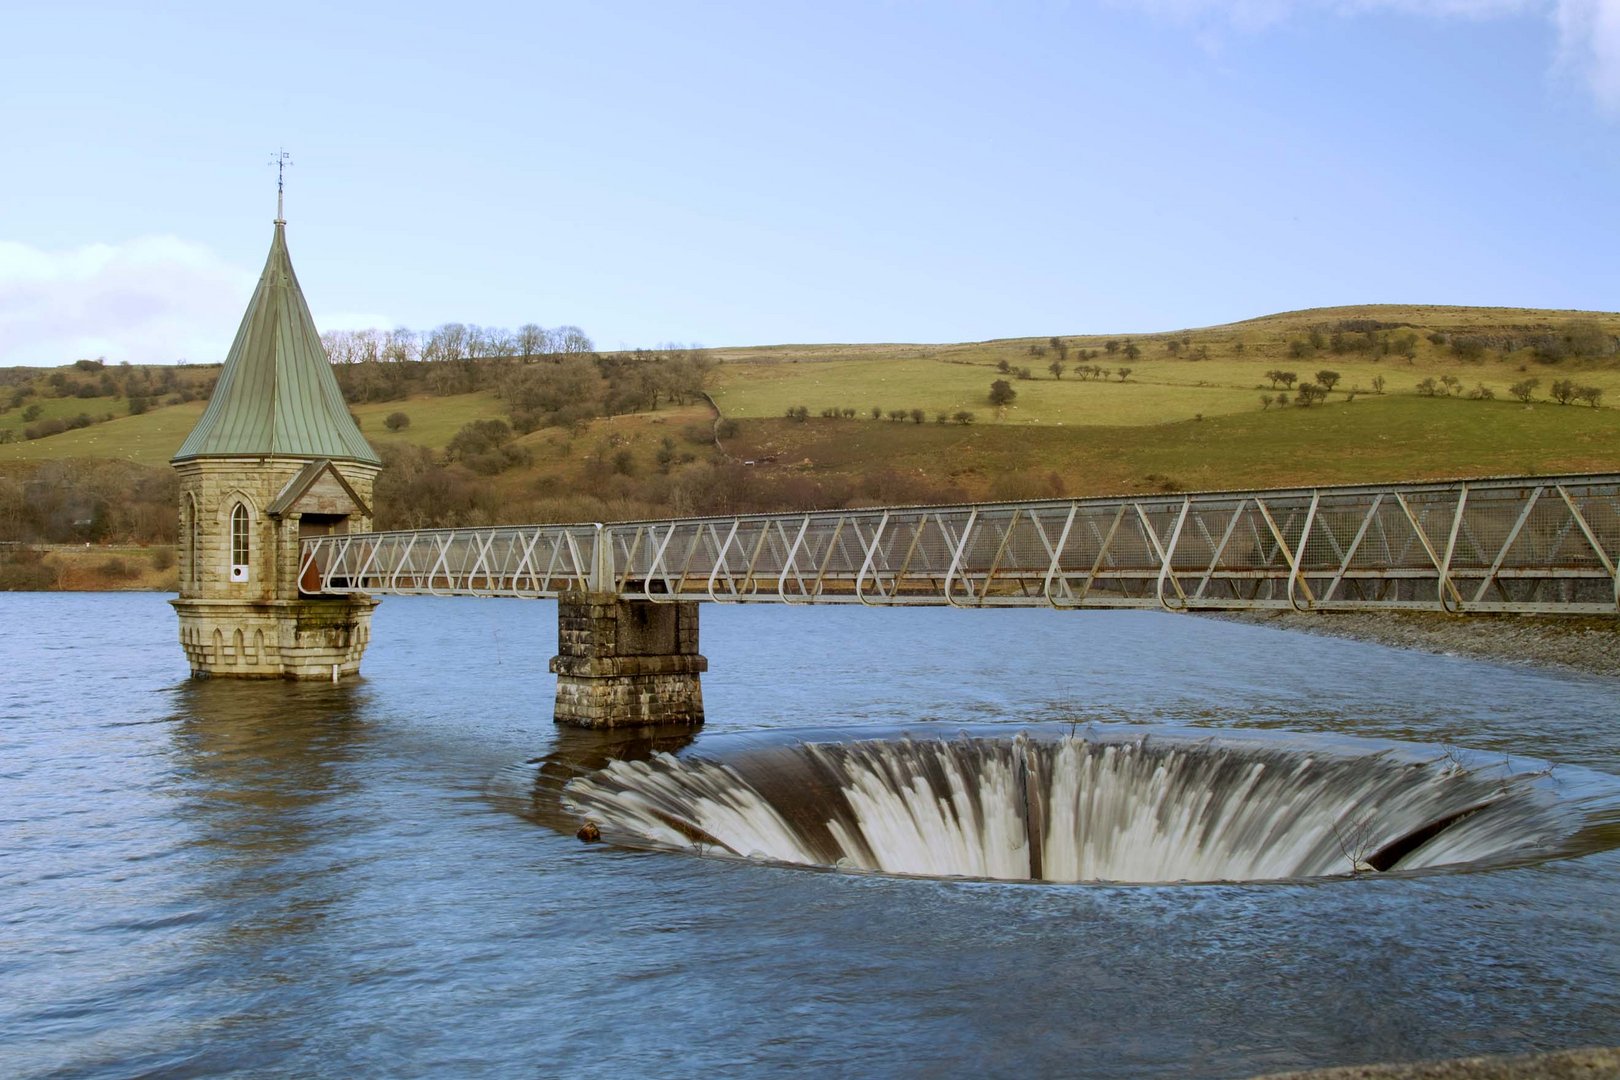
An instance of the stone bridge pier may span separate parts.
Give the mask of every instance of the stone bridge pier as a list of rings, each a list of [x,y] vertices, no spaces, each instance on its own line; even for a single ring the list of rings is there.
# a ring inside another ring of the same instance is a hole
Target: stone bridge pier
[[[662,603],[623,599],[613,592],[566,592],[558,598],[558,655],[551,660],[549,669],[557,675],[555,722],[583,728],[619,728],[653,725],[701,726],[704,720],[700,676],[707,668],[707,659],[698,653],[698,603],[689,601]]]

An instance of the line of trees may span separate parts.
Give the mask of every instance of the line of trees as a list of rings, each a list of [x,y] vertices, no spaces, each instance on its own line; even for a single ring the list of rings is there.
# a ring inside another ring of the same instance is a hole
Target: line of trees
[[[425,332],[406,328],[327,331],[320,336],[332,364],[429,362],[505,358],[529,360],[595,352],[593,341],[578,327],[570,325],[548,328],[530,322],[513,330],[450,321]]]
[[[596,417],[654,410],[665,404],[686,404],[702,398],[711,382],[715,361],[700,348],[678,345],[600,354],[576,326],[548,330],[530,325],[513,334],[448,323],[429,334],[414,337],[423,343],[416,352],[383,353],[385,340],[410,341],[409,331],[394,331],[395,339],[374,331],[334,332],[322,336],[334,354],[334,371],[346,400],[352,403],[402,400],[415,392],[442,395],[487,391],[503,401],[511,427],[521,435],[545,426],[568,425]]]
[[[1493,352],[1504,355],[1525,350],[1539,363],[1554,364],[1567,359],[1599,359],[1620,353],[1620,338],[1593,320],[1580,319],[1558,327],[1508,327],[1476,331],[1432,330],[1422,336],[1437,350],[1445,351],[1463,361],[1480,362]],[[1368,319],[1348,319],[1311,329],[1287,342],[1288,356],[1301,360],[1325,351],[1334,354],[1370,354],[1375,358],[1392,355],[1414,362],[1420,339],[1417,327]]]
[[[887,418],[890,422],[903,423],[908,421],[917,425],[924,424],[930,416],[923,408],[897,409],[885,409],[880,406],[873,406],[870,411],[871,420],[881,420]],[[975,414],[966,410],[960,410],[954,413],[936,412],[933,417],[936,423],[943,425],[952,420],[964,425],[974,422]],[[831,407],[820,411],[821,419],[854,419],[858,414],[857,409],[845,407]],[[784,414],[787,419],[803,423],[810,419],[810,409],[805,404],[787,407]]]
[[[116,540],[138,543],[173,544],[177,530],[178,481],[171,468],[152,468],[117,459],[76,459],[43,461],[26,471],[0,474],[0,541],[56,543],[74,543]]]
[[[501,368],[546,362],[559,363],[569,358],[596,355],[593,341],[575,325],[546,328],[530,323],[514,331],[451,321],[426,332],[406,328],[327,331],[320,336],[346,399],[351,403],[396,400],[413,393],[452,394],[492,388]]]

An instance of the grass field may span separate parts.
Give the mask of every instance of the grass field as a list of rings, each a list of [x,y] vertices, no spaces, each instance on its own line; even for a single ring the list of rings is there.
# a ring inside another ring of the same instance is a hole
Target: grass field
[[[1199,414],[1214,415],[1260,408],[1257,395],[1246,388],[1215,384],[1201,386],[1185,372],[1154,371],[1155,379],[1133,377],[1127,382],[1053,378],[1043,371],[1041,379],[1011,380],[1018,397],[999,413],[986,399],[991,381],[1003,378],[993,366],[917,359],[885,361],[833,361],[810,365],[726,366],[712,395],[725,416],[741,419],[780,418],[792,406],[805,405],[815,417],[825,408],[854,408],[858,420],[870,420],[873,406],[886,415],[889,410],[921,408],[932,421],[939,412],[973,411],[980,421],[1051,425],[1154,424]]]
[[[857,419],[870,419],[870,409],[923,409],[931,421],[940,412],[973,411],[978,421],[1039,425],[1149,425],[1263,410],[1261,398],[1282,392],[1265,378],[1273,367],[1297,373],[1301,382],[1312,380],[1319,369],[1336,370],[1342,378],[1329,401],[1342,401],[1349,389],[1360,388],[1363,401],[1379,377],[1384,380],[1384,396],[1415,395],[1420,380],[1455,376],[1465,393],[1482,385],[1501,400],[1509,399],[1509,386],[1525,378],[1540,379],[1535,397],[1545,399],[1552,382],[1563,377],[1603,389],[1605,402],[1620,402],[1620,369],[1561,369],[1499,362],[1467,363],[1437,358],[1372,360],[1329,355],[1309,358],[1184,360],[1165,357],[1132,361],[1099,359],[1091,362],[1116,372],[1106,380],[1082,380],[1070,372],[1056,379],[1045,369],[1050,360],[1026,355],[1022,366],[1031,367],[1032,379],[1021,379],[1000,374],[993,360],[964,361],[915,358],[750,364],[735,361],[720,368],[713,396],[725,415],[743,420],[782,417],[792,406],[806,406],[814,418],[825,408],[855,408]],[[991,381],[1006,378],[1018,395],[1011,405],[999,411],[987,401]],[[1123,383],[1116,373],[1121,364],[1133,369]]]
[[[375,447],[392,443],[411,443],[441,450],[463,426],[475,420],[504,418],[506,412],[498,398],[484,392],[436,397],[416,397],[400,401],[381,402],[356,405],[351,410],[361,424],[363,434]],[[390,432],[385,425],[386,416],[403,411],[410,419],[409,426],[397,432]]]
[[[1328,327],[1345,320],[1372,320],[1408,328],[1423,336],[1432,331],[1466,333],[1512,329],[1556,329],[1580,322],[1595,322],[1610,334],[1620,334],[1620,313],[1568,310],[1414,305],[1356,305],[1282,312],[1227,324],[1198,328],[1082,333],[1063,332],[1059,334],[1071,347],[1103,350],[1108,340],[1134,339],[1150,356],[1162,355],[1166,341],[1187,337],[1210,348],[1214,356],[1232,353],[1239,344],[1262,355],[1281,354],[1289,339],[1305,334],[1312,327]],[[994,363],[1003,357],[1018,363],[1017,357],[1027,355],[1028,346],[1046,343],[1047,337],[1021,337],[962,343],[793,344],[709,349],[708,354],[723,363],[777,363],[918,358]],[[1436,350],[1425,338],[1417,344],[1420,357]]]
[[[179,447],[202,413],[206,403],[198,401],[178,405],[158,407],[138,416],[123,416],[110,421],[40,439],[0,445],[0,461],[35,461],[79,457],[121,458],[151,465],[166,463]]]
[[[203,412],[204,402],[192,402],[179,405],[157,407],[139,416],[127,416],[42,439],[0,445],[0,461],[36,461],[75,457],[116,457],[151,465],[164,464],[173,456]],[[440,450],[461,427],[472,420],[503,416],[500,401],[485,392],[449,396],[357,405],[353,410],[367,439],[377,446],[404,441]],[[388,431],[383,420],[397,410],[411,416],[411,426],[397,433]],[[57,406],[77,399],[49,399],[43,404]],[[75,415],[83,409],[73,409],[64,415]]]
[[[90,398],[65,397],[57,398],[36,396],[30,399],[21,407],[12,409],[0,415],[0,431],[9,430],[15,432],[15,438],[21,439],[26,428],[35,422],[52,419],[70,419],[83,413],[97,420],[108,414],[121,415],[127,412],[127,402],[120,398],[101,396]],[[28,406],[37,404],[41,411],[36,421],[24,421],[23,415]]]
[[[853,421],[769,421],[748,429],[736,451],[805,471],[854,475],[875,469],[931,477],[956,485],[969,498],[1026,498],[1045,494],[1102,495],[1169,489],[1194,490],[1349,483],[1468,476],[1604,471],[1620,466],[1620,426],[1614,410],[1387,395],[1343,404],[1248,413],[1154,426],[1099,426],[1075,429],[857,423]]]

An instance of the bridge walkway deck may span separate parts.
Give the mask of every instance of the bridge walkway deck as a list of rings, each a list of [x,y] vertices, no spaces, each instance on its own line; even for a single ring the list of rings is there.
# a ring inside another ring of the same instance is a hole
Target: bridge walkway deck
[[[628,600],[993,607],[1354,610],[1424,607],[1452,612],[1620,614],[1620,473],[942,506],[893,507],[597,524],[507,526],[333,535],[303,541],[301,571],[325,593],[416,594],[546,598],[574,592],[611,593]]]

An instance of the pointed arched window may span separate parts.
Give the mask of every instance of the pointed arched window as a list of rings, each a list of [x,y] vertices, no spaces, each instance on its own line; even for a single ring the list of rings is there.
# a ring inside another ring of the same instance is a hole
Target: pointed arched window
[[[189,588],[195,588],[200,580],[201,570],[199,558],[199,533],[200,525],[195,497],[188,491],[183,502],[182,541],[184,545],[184,584]]]
[[[246,505],[237,502],[232,511],[231,517],[230,540],[231,563],[233,567],[245,567],[249,564],[250,548],[250,518]]]

